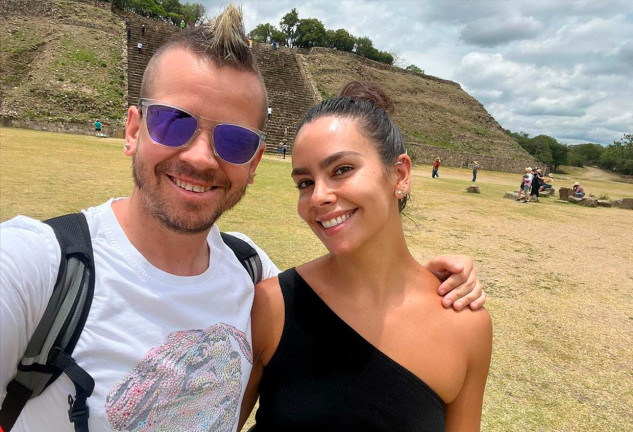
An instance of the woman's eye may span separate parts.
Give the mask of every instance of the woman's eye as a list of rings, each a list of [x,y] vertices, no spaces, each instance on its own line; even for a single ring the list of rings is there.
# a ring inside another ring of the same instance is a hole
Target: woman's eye
[[[334,174],[335,175],[341,175],[353,170],[353,167],[349,165],[344,165],[346,166],[341,166],[335,169]]]
[[[314,183],[310,180],[302,180],[297,183],[296,184],[297,189],[302,190],[300,189],[304,189],[312,185]]]

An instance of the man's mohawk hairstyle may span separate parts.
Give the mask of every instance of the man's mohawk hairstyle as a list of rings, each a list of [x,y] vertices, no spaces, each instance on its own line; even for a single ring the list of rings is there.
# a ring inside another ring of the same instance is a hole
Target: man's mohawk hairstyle
[[[194,40],[193,47],[197,54],[203,55],[213,54],[219,66],[228,66],[240,69],[254,70],[252,51],[248,46],[243,21],[243,15],[241,6],[235,6],[230,3],[222,13],[207,23],[192,29],[189,35],[183,35],[184,38],[190,38]]]

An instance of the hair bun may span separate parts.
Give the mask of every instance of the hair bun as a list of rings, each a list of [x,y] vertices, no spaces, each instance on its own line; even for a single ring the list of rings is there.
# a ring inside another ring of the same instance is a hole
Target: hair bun
[[[346,97],[353,100],[365,100],[382,109],[388,113],[393,115],[394,105],[391,99],[379,85],[375,84],[365,83],[357,81],[352,81],[343,88],[339,97]]]

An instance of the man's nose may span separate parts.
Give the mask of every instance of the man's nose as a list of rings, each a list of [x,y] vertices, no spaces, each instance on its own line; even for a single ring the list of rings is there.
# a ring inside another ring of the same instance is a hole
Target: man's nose
[[[184,149],[180,152],[180,159],[186,162],[196,169],[200,170],[215,169],[219,168],[218,160],[212,148],[212,136],[210,132],[205,130],[202,130],[196,135],[191,143]]]

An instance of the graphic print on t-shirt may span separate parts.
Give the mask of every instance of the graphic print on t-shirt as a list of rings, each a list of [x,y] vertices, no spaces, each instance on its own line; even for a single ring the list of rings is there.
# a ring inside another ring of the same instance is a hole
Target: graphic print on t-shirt
[[[241,394],[242,356],[252,364],[253,359],[250,345],[244,333],[227,324],[220,323],[206,329],[178,331],[168,334],[163,345],[150,350],[131,372],[126,375],[109,393],[106,399],[106,410],[109,422],[115,430],[146,432],[163,430],[182,431],[233,431],[238,416]]]

